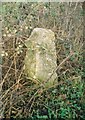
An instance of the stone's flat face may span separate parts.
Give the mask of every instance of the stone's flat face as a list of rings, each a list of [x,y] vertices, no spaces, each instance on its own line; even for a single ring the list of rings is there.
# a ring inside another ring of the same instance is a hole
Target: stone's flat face
[[[24,63],[25,61],[25,72],[28,76],[29,77],[38,79],[39,81],[43,83],[44,82],[48,79],[54,70],[54,68],[55,70],[57,65],[56,60],[56,50],[54,40],[55,40],[55,36],[53,32],[51,30],[42,28],[35,28],[31,34],[29,38],[25,43],[27,47],[27,50],[25,59]],[[51,79],[48,80],[46,84],[49,86],[49,85],[53,85],[55,82],[53,81],[57,81],[57,76],[56,71],[51,78]]]

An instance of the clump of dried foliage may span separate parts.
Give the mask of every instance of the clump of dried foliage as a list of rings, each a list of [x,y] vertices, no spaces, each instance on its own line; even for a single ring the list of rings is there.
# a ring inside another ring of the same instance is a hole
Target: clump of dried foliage
[[[2,62],[0,65],[2,68],[2,74],[1,89],[2,87],[0,100],[2,101],[3,105],[1,108],[4,117],[9,118],[11,117],[20,118],[40,119],[51,119],[53,120],[57,118],[58,119],[67,119],[72,120],[77,118],[80,119],[84,120],[85,118],[85,114],[84,116],[85,111],[84,90],[84,86],[82,76],[84,76],[83,69],[83,14],[82,3],[58,3],[53,2],[37,3],[38,2],[30,3],[32,2],[26,3],[11,2],[9,3],[2,3],[2,8],[0,8],[2,13],[2,53],[1,51]],[[42,86],[38,87],[36,86],[34,81],[31,80],[26,77],[23,70],[25,54],[26,54],[26,47],[24,43],[25,39],[26,41],[30,35],[31,31],[36,27],[50,28],[53,32],[54,31],[56,37],[55,44],[56,42],[57,60],[58,68],[55,69],[57,69],[58,79],[58,83],[55,88],[52,86],[48,89],[43,88]]]

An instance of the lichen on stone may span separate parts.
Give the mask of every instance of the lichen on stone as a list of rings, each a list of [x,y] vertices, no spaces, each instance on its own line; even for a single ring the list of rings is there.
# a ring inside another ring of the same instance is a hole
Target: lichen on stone
[[[29,38],[28,39],[25,43],[27,47],[27,50],[25,59],[24,64],[25,62],[25,72],[28,76],[29,77],[38,79],[40,82],[45,83],[47,81],[48,86],[50,86],[54,84],[55,83],[57,83],[57,75],[55,71],[51,78],[50,77],[51,73],[52,75],[53,70],[56,70],[57,65],[56,60],[56,54],[55,41],[54,43],[55,37],[54,32],[50,31],[52,30],[41,28],[35,28],[32,32]],[[49,80],[49,81],[46,80],[50,79]]]

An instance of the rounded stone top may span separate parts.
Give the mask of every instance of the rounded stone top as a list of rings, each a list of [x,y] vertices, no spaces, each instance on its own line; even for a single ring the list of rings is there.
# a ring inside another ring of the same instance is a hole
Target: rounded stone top
[[[54,35],[54,32],[52,30],[43,28],[34,28],[34,30],[32,31],[39,33],[49,33]]]
[[[41,28],[34,28],[29,39],[33,38],[34,39],[40,39],[44,40],[44,37],[46,39],[47,38],[49,40],[54,40],[55,39],[55,35],[53,31],[49,29]]]

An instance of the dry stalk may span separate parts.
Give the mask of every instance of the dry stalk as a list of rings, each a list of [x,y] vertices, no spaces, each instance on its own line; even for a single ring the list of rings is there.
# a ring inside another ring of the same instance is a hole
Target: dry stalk
[[[67,56],[59,65],[55,70],[53,70],[52,74],[50,76],[45,82],[48,82],[51,78],[55,72],[57,72],[58,69],[68,60],[71,56],[75,54],[76,53],[71,52],[73,53],[69,53],[71,54]],[[45,83],[44,82],[44,84],[45,84]]]

